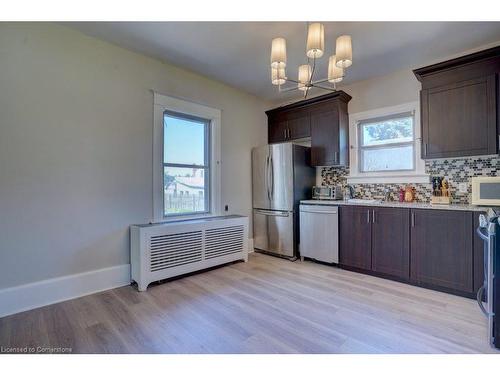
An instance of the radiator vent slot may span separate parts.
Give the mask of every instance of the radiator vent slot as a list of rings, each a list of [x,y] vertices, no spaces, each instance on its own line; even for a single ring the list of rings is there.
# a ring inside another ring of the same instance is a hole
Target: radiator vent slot
[[[202,260],[202,231],[195,231],[193,232],[188,232],[154,236],[150,237],[150,271],[152,272],[200,261]]]
[[[207,259],[214,258],[231,254],[242,252],[244,248],[244,225],[239,225],[235,226],[221,228],[209,229],[205,231],[205,258]]]

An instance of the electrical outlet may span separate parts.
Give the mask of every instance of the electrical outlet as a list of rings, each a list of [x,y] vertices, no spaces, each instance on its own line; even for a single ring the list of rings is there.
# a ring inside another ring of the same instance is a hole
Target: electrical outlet
[[[225,210],[227,213],[228,209],[228,205],[225,205]]]
[[[468,189],[467,183],[463,182],[458,184],[458,191],[461,193],[466,193],[467,191],[467,187]]]

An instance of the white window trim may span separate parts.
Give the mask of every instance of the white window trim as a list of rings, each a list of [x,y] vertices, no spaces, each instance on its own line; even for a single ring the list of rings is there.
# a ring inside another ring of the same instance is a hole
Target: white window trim
[[[221,211],[221,110],[154,92],[154,113],[153,136],[153,222],[160,222],[214,216],[220,215]],[[164,111],[170,111],[194,116],[210,120],[211,131],[210,190],[211,212],[198,215],[180,216],[165,217],[163,203],[164,198],[163,173],[163,149]]]
[[[349,116],[350,169],[350,173],[346,182],[355,184],[364,183],[430,183],[429,175],[425,174],[425,163],[421,156],[421,145],[420,122],[420,107],[418,102],[409,102],[404,104],[351,114]],[[358,155],[358,122],[374,118],[399,114],[405,112],[414,112],[415,160],[415,170],[411,171],[377,172],[366,172],[360,173]]]

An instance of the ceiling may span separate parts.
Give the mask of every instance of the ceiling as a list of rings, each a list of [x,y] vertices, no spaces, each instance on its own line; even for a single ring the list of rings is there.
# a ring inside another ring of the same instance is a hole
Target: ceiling
[[[276,86],[271,85],[269,68],[270,46],[272,38],[280,36],[287,39],[287,75],[296,80],[298,66],[306,62],[305,52],[306,22],[75,22],[64,24],[84,33],[115,44],[162,60],[220,81],[266,100],[275,101],[300,97],[300,93],[278,93]],[[490,43],[500,41],[500,22],[325,22],[325,54],[317,63],[318,78],[326,78],[328,56],[333,54],[336,36],[350,33],[353,43],[353,65],[348,69],[344,84],[382,75],[405,68],[414,68]]]

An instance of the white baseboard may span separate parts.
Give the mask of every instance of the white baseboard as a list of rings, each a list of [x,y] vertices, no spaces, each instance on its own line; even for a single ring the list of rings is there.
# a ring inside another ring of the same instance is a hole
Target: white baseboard
[[[254,252],[254,248],[253,244],[254,244],[253,238],[249,238],[248,241],[248,253],[252,253]]]
[[[131,280],[130,271],[130,265],[126,264],[78,274],[55,278],[9,288],[0,289],[0,317],[1,317],[71,299],[130,284]]]
[[[127,285],[131,283],[130,268],[130,264],[126,264],[78,274],[49,279],[41,281],[4,289],[0,289],[0,317],[6,316],[52,304],[115,288]],[[254,252],[253,241],[251,237],[248,241],[248,253]]]

